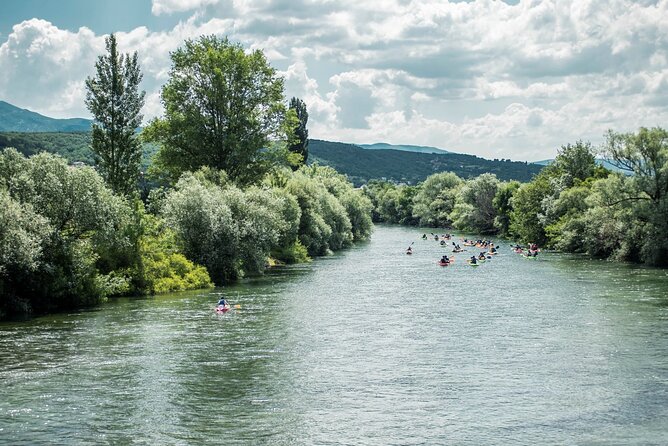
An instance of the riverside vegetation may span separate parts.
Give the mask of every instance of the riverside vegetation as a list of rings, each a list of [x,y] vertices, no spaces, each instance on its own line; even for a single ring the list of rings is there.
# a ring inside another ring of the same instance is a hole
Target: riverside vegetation
[[[608,133],[605,144],[598,150],[585,141],[562,146],[555,160],[527,183],[499,181],[493,174],[484,174],[466,181],[451,173],[439,173],[431,176],[418,186],[400,185],[379,181],[371,181],[364,190],[374,204],[373,219],[378,221],[435,227],[449,227],[482,234],[499,234],[526,243],[530,242],[565,252],[584,253],[594,257],[629,261],[658,266],[668,266],[668,132],[662,128],[642,129],[635,133]],[[622,171],[614,173],[596,164],[595,153],[600,152]]]
[[[141,77],[136,55],[118,55],[113,35],[107,40],[107,55],[99,57],[95,78],[87,79],[87,103],[96,120],[91,152],[97,168],[69,166],[64,158],[43,152],[28,158],[11,148],[0,152],[0,318],[94,305],[111,296],[149,294],[222,285],[245,275],[260,274],[271,259],[285,263],[302,262],[369,237],[374,221],[451,228],[485,234],[498,234],[564,251],[665,266],[668,262],[668,131],[642,128],[636,133],[609,133],[603,151],[608,159],[632,175],[611,172],[595,164],[595,149],[585,141],[562,147],[554,161],[527,183],[501,180],[489,172],[466,180],[449,171],[432,175],[416,187],[371,180],[361,192],[332,168],[302,165],[308,156],[305,103],[294,97],[286,108],[282,81],[259,50],[247,54],[240,45],[210,35],[186,43],[172,55],[170,78],[162,90],[165,117],[152,121],[139,137],[135,131],[144,94],[137,89]],[[152,184],[163,184],[140,198],[137,188],[140,176],[142,143],[159,147],[149,171]]]
[[[332,168],[302,165],[307,153],[305,124],[308,117],[303,102],[294,98],[286,108],[282,81],[259,50],[246,54],[240,45],[210,35],[191,41],[172,54],[173,65],[168,83],[162,88],[165,118],[153,120],[140,136],[144,142],[160,145],[150,174],[165,186],[153,190],[142,202],[137,191],[141,145],[135,131],[144,94],[136,88],[141,78],[136,55],[118,55],[114,35],[107,38],[107,54],[98,59],[95,78],[87,79],[87,104],[96,118],[92,150],[98,168],[69,166],[65,158],[43,152],[27,158],[11,147],[0,152],[0,319],[26,314],[39,314],[94,305],[111,296],[149,294],[222,285],[245,275],[261,274],[269,260],[300,263],[367,238],[372,230],[371,201]]]

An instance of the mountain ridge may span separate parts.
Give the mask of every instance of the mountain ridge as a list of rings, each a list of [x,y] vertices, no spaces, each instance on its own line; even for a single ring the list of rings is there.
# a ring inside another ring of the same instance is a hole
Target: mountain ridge
[[[395,145],[387,143],[363,144],[352,144],[314,139],[309,139],[309,161],[331,166],[347,176],[354,184],[361,185],[372,179],[385,179],[399,183],[417,184],[432,174],[444,171],[451,171],[464,178],[468,178],[489,172],[495,174],[503,180],[529,181],[543,166],[523,162],[506,160],[489,160],[472,155],[451,152],[434,147],[413,145]],[[92,164],[94,159],[90,148],[91,139],[90,128],[92,121],[83,118],[55,119],[0,101],[0,147],[14,147],[26,156],[44,151],[61,155],[71,163],[78,162]],[[145,144],[143,148],[143,167],[147,167],[157,147]]]
[[[412,152],[421,153],[440,154],[449,153],[454,153],[440,148],[429,146],[425,146],[405,144],[391,144],[383,142],[377,142],[379,143],[367,144],[355,144],[363,149],[376,150],[395,150]]]
[[[82,118],[72,118],[60,119],[48,117],[32,111],[15,106],[5,101],[0,100],[0,131],[5,132],[73,132],[90,131],[93,120]]]
[[[309,139],[309,161],[330,166],[347,175],[352,182],[357,185],[363,184],[372,179],[384,179],[399,183],[416,184],[424,180],[431,174],[447,171],[453,172],[463,178],[470,178],[485,173],[492,173],[502,180],[528,181],[544,167],[522,161],[500,160],[489,160],[472,155],[448,152],[435,154],[388,149],[371,150],[362,148],[358,145],[314,139]]]

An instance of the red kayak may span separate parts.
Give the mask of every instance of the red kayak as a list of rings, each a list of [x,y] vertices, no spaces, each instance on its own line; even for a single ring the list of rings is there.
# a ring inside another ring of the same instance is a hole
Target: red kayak
[[[223,314],[230,310],[230,308],[229,306],[225,306],[219,305],[221,306],[217,306],[215,310],[218,313]]]

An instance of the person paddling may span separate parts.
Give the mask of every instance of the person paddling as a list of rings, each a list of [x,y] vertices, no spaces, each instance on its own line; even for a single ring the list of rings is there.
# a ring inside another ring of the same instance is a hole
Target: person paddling
[[[224,297],[221,297],[217,305],[217,309],[222,311],[226,311],[230,309],[230,305],[229,304]]]

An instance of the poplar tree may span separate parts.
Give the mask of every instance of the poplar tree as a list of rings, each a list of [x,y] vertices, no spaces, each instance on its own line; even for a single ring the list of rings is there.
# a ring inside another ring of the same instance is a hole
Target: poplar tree
[[[96,71],[95,77],[86,79],[86,106],[95,118],[92,128],[92,150],[94,154],[98,171],[110,187],[116,192],[122,194],[128,194],[135,190],[140,172],[141,153],[141,144],[136,134],[136,130],[140,125],[143,118],[140,112],[144,104],[145,91],[139,91],[139,85],[143,77],[138,62],[137,52],[131,54],[118,54],[116,37],[112,34],[105,39],[107,54],[99,56],[95,65]]]
[[[289,109],[294,111],[298,120],[297,126],[294,130],[294,136],[295,140],[294,143],[289,146],[289,150],[302,156],[301,164],[306,164],[308,157],[308,131],[306,127],[308,120],[308,112],[304,100],[294,97],[290,100]]]
[[[196,40],[186,40],[184,46],[171,53],[172,65],[168,82],[162,87],[162,100],[165,107],[164,119],[155,119],[143,132],[143,139],[161,144],[156,160],[156,165],[176,180],[184,171],[193,171],[206,166],[225,171],[230,180],[238,184],[249,184],[263,177],[273,163],[271,147],[286,139],[283,80],[269,64],[262,51],[256,50],[246,53],[241,45],[216,36],[203,36]]]

